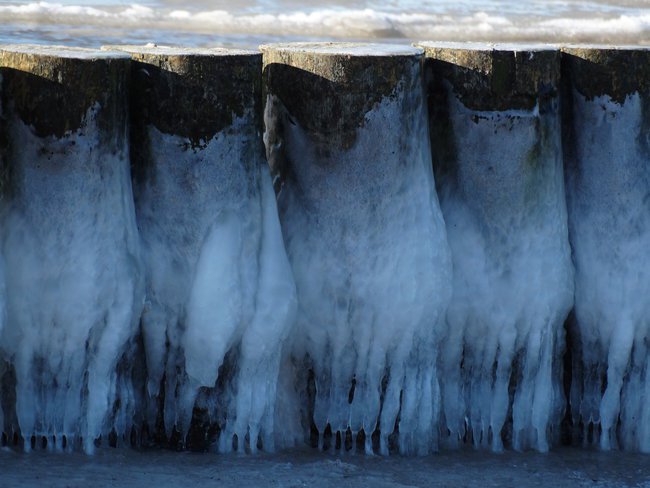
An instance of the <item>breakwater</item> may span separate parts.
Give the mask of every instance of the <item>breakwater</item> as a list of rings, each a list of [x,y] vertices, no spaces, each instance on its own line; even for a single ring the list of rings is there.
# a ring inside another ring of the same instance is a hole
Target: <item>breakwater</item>
[[[650,232],[647,168],[650,158],[648,50],[628,49],[424,43],[417,47],[363,44],[311,43],[261,46],[261,52],[107,45],[102,51],[31,46],[0,46],[1,102],[0,402],[4,444],[91,451],[99,444],[159,445],[221,452],[271,450],[307,442],[324,449],[361,449],[367,452],[418,454],[463,446],[547,450],[560,442],[650,451],[650,417],[644,406],[650,392],[646,287],[650,286],[646,240]]]

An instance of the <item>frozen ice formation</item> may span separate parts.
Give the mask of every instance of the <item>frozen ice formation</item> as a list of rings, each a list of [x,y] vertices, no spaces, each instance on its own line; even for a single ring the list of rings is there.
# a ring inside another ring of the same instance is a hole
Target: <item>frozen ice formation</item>
[[[4,260],[0,252],[0,339],[2,338],[2,334],[5,322],[6,322],[6,298],[5,279]],[[3,395],[0,395],[0,438],[5,434],[5,419],[3,409]],[[0,387],[2,384],[2,379],[5,375],[6,365],[4,358],[2,356],[2,342],[0,342]],[[0,190],[0,205],[2,205],[2,190]],[[2,113],[0,104],[0,117]],[[0,232],[4,227],[0,226]],[[0,167],[2,162],[0,161]]]
[[[603,450],[618,447],[650,453],[650,356],[648,341],[650,337],[650,306],[646,297],[650,294],[650,209],[649,202],[650,176],[650,123],[648,108],[649,93],[648,89],[650,52],[575,48],[565,52],[567,69],[566,170],[570,232],[576,269],[576,291],[575,320],[571,329],[573,373],[570,403],[574,426],[585,443],[598,443]]]
[[[87,452],[92,452],[95,439],[112,431],[128,434],[134,406],[133,389],[126,364],[134,363],[129,356],[143,301],[139,248],[132,196],[126,133],[126,99],[124,90],[129,60],[119,55],[87,60],[87,51],[63,50],[66,56],[52,55],[48,49],[35,48],[1,50],[3,117],[8,143],[2,155],[3,192],[1,214],[2,238],[1,247],[5,262],[6,292],[6,324],[0,335],[0,348],[4,363],[3,390],[15,390],[15,404],[5,411],[5,431],[19,432],[28,450],[34,438],[45,439],[49,448],[82,445]]]
[[[561,376],[564,336],[563,325],[573,303],[573,272],[569,248],[560,133],[561,128],[558,96],[559,58],[558,51],[470,49],[460,46],[444,47],[424,43],[431,71],[430,94],[433,104],[430,121],[434,159],[439,194],[453,259],[453,296],[447,315],[448,328],[441,359],[443,380],[442,389],[447,445],[456,446],[464,439],[477,446],[489,446],[495,450],[502,450],[504,442],[516,449],[533,448],[544,452],[558,436],[564,403]],[[512,77],[503,81],[504,73]]]
[[[373,452],[372,434],[379,430],[379,452],[388,453],[390,435],[399,431],[399,450],[404,453],[425,453],[436,447],[440,396],[436,366],[436,348],[450,292],[450,260],[444,225],[435,192],[428,139],[424,96],[421,81],[421,50],[383,53],[381,46],[372,46],[373,53],[332,53],[318,45],[291,46],[271,45],[262,47],[269,95],[265,117],[267,152],[280,189],[278,205],[286,247],[297,284],[299,307],[291,353],[301,368],[309,367],[313,373],[313,394],[306,401],[306,423],[314,422],[322,446],[327,429],[340,438],[364,432],[366,452]]]
[[[148,46],[107,46],[101,50],[0,45],[0,444],[32,448],[93,450],[98,445],[137,445],[255,453],[312,442],[324,449],[361,449],[368,453],[428,454],[441,446],[545,451],[561,442],[650,452],[650,308],[645,297],[650,293],[650,124],[649,120],[650,50],[623,48],[422,43],[420,47],[348,43],[296,43],[261,46],[262,53],[239,50]]]
[[[204,423],[219,429],[218,450],[232,451],[235,437],[238,450],[274,449],[275,398],[282,345],[289,332],[295,313],[295,287],[282,241],[273,189],[261,142],[261,114],[256,98],[260,95],[261,59],[260,53],[220,50],[185,50],[123,46],[133,56],[132,153],[135,176],[136,211],[145,263],[147,298],[142,318],[142,330],[147,363],[148,421],[150,430],[160,429],[160,414],[168,439],[177,431],[184,440],[194,422],[203,437]]]
[[[0,250],[0,339],[2,336],[2,332],[6,318],[6,295],[5,282],[4,259]],[[2,153],[0,153],[0,208],[4,205],[6,178],[7,174]],[[3,395],[0,394],[0,429],[3,437],[5,434],[5,419],[3,409]],[[2,343],[0,340],[0,387],[2,384],[2,379],[4,376],[6,367],[5,362],[2,356]],[[0,70],[0,121],[3,116],[2,103],[2,74]],[[0,236],[2,235],[4,227],[0,220]]]

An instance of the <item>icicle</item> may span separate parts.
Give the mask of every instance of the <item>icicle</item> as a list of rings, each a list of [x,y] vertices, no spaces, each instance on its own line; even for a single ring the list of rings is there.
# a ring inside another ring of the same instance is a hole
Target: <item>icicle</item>
[[[108,435],[113,426],[112,410],[125,392],[116,387],[125,378],[119,378],[118,363],[136,329],[143,298],[126,137],[126,99],[124,90],[129,57],[89,50],[19,46],[0,52],[0,66],[7,67],[2,81],[8,144],[5,163],[10,172],[8,180],[9,197],[3,200],[2,246],[6,267],[8,324],[1,339],[6,359],[15,371],[16,415],[26,451],[30,449],[31,439],[52,436],[83,439],[84,451],[93,452],[97,437]]]
[[[648,203],[650,184],[650,122],[648,118],[648,66],[650,55],[647,51],[593,49],[567,49],[564,75],[567,82],[565,130],[566,168],[571,240],[576,268],[576,323],[573,329],[574,355],[571,407],[576,435],[585,444],[592,442],[603,449],[618,448],[648,451],[650,446],[650,428],[648,413],[648,338],[650,334],[650,307],[646,298],[650,292],[650,261],[647,256],[650,245],[650,207]]]
[[[274,409],[282,344],[293,323],[295,311],[295,288],[280,234],[275,200],[261,144],[261,112],[257,98],[260,94],[261,55],[255,52],[217,49],[188,49],[157,47],[117,46],[132,54],[135,97],[132,106],[132,149],[136,178],[136,210],[143,243],[147,275],[147,301],[143,318],[143,338],[147,358],[149,403],[148,424],[155,429],[157,416],[162,414],[168,439],[177,431],[184,443],[191,428],[200,444],[192,447],[206,449],[213,440],[220,451],[231,451],[235,437],[238,450],[257,451],[260,438],[264,450],[274,450]],[[220,440],[208,438],[204,422],[219,428]]]
[[[424,43],[429,63],[430,130],[437,181],[453,259],[454,291],[447,318],[449,331],[443,343],[442,364],[444,414],[448,436],[444,443],[452,447],[469,438],[474,446],[502,450],[505,442],[516,449],[533,448],[544,452],[558,435],[564,400],[561,385],[562,354],[564,343],[563,324],[573,301],[573,272],[570,258],[562,165],[558,87],[560,60],[558,51],[494,46]]]
[[[315,384],[313,411],[306,412],[305,425],[316,424],[321,449],[330,441],[323,436],[331,430],[331,447],[350,430],[353,439],[363,430],[367,454],[373,453],[372,436],[377,429],[381,432],[379,451],[386,455],[390,447],[389,436],[398,425],[400,451],[407,453],[426,453],[435,448],[439,397],[436,370],[436,342],[450,291],[450,262],[444,227],[434,188],[420,68],[420,50],[387,46],[318,43],[262,46],[269,97],[266,112],[266,142],[270,165],[278,177],[280,221],[297,285],[299,307],[292,354],[298,368],[312,367]]]

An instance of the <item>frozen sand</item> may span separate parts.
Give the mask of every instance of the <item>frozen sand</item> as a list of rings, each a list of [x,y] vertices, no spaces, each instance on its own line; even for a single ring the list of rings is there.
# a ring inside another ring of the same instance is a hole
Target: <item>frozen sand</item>
[[[169,487],[182,486],[255,487],[259,486],[320,488],[325,487],[423,487],[428,486],[479,487],[581,487],[586,486],[609,487],[650,487],[650,464],[646,456],[615,451],[607,453],[567,448],[562,448],[547,454],[509,452],[501,455],[475,451],[445,452],[421,458],[385,457],[367,457],[363,455],[320,453],[316,450],[293,450],[281,454],[256,456],[179,453],[168,451],[149,451],[141,452],[125,449],[98,449],[96,455],[91,457],[76,453],[66,455],[44,452],[25,454],[7,450],[0,452],[0,485],[4,488],[41,486],[56,487],[135,487],[150,486]]]

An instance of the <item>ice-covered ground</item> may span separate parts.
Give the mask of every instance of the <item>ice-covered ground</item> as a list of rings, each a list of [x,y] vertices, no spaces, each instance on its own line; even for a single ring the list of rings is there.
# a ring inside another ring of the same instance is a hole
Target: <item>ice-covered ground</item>
[[[443,452],[432,456],[417,458],[392,457],[388,458],[349,454],[343,455],[321,454],[314,450],[292,451],[275,455],[248,456],[183,453],[164,451],[129,451],[100,448],[92,458],[76,453],[64,455],[50,453],[26,454],[5,450],[0,452],[0,481],[2,488],[22,488],[44,486],[55,488],[85,488],[161,486],[167,487],[206,486],[231,487],[251,486],[324,488],[329,487],[358,487],[395,488],[445,486],[468,487],[629,487],[650,488],[650,467],[645,456],[618,452],[602,453],[586,450],[564,448],[547,454],[519,453],[492,454],[474,451]]]

